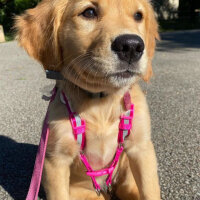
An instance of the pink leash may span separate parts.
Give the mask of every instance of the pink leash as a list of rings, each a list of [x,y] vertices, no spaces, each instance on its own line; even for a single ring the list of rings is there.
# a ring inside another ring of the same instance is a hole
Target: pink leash
[[[85,166],[87,170],[86,174],[91,177],[94,187],[98,195],[100,195],[101,188],[94,177],[108,175],[106,182],[107,189],[109,190],[111,186],[112,182],[112,175],[115,168],[119,160],[120,156],[123,151],[123,144],[124,140],[130,133],[132,125],[132,121],[134,113],[134,106],[131,102],[131,97],[128,91],[124,96],[124,103],[127,110],[126,114],[121,116],[119,127],[118,141],[118,145],[115,156],[111,164],[108,168],[97,171],[94,171],[88,162],[86,157],[83,152],[84,147],[86,142],[85,131],[85,121],[80,118],[77,114],[72,112],[70,106],[66,97],[64,93],[62,93],[63,98],[68,111],[70,116],[70,119],[74,134],[75,138],[79,144],[81,149],[80,158]],[[42,133],[36,157],[34,168],[30,185],[26,200],[37,200],[40,186],[45,156],[48,139],[49,134],[48,121],[48,108],[47,111],[46,116],[44,121]],[[52,96],[50,102],[51,103],[54,99],[56,95],[57,90],[56,86],[52,92]]]
[[[28,193],[26,199],[27,200],[37,200],[41,181],[42,174],[44,162],[46,150],[49,133],[48,122],[48,108],[47,111],[44,122],[40,142],[37,153],[35,163],[31,181]],[[50,102],[52,102],[54,99],[56,95],[57,90],[56,87],[55,87],[52,92],[52,94]]]

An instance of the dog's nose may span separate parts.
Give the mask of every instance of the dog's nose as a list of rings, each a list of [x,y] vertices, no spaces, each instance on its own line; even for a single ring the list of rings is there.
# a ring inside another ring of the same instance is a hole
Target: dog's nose
[[[141,57],[143,53],[144,49],[144,43],[140,36],[129,34],[125,34],[127,35],[122,35],[117,37],[114,41],[111,46],[111,48],[118,56],[120,60],[125,61],[130,64],[139,60]]]

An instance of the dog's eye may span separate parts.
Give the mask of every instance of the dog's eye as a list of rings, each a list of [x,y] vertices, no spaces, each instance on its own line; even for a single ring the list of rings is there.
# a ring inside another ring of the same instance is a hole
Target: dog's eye
[[[95,9],[93,8],[87,8],[84,12],[83,11],[81,15],[85,17],[85,18],[92,19],[97,17],[97,13]]]
[[[142,12],[139,11],[134,14],[134,19],[139,22],[143,19],[143,15]]]

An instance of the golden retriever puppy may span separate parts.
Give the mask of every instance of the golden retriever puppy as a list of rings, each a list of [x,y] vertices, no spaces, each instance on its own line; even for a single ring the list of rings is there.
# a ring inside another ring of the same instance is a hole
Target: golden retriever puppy
[[[90,177],[86,175],[86,169],[80,159],[80,147],[74,137],[68,111],[61,99],[62,92],[66,95],[72,108],[86,123],[86,144],[83,152],[93,170],[100,170],[109,166],[114,158],[118,144],[118,136],[120,115],[126,111],[123,101],[124,94],[128,91],[135,107],[135,111],[131,133],[125,140],[123,144],[124,150],[112,175],[112,191],[120,200],[160,200],[160,194],[156,158],[151,138],[150,118],[145,96],[136,82],[140,79],[148,81],[152,75],[152,68],[151,64],[154,53],[156,37],[158,40],[157,24],[152,7],[149,0],[43,0],[36,8],[28,10],[23,15],[18,17],[16,21],[17,34],[20,45],[24,47],[28,53],[42,64],[45,69],[60,72],[65,79],[56,81],[58,90],[55,100],[51,103],[49,111],[49,122],[50,132],[43,174],[43,184],[48,200],[83,200],[112,199],[106,190],[101,189],[101,195],[97,196]],[[95,179],[100,186],[104,187],[107,176],[100,176]]]

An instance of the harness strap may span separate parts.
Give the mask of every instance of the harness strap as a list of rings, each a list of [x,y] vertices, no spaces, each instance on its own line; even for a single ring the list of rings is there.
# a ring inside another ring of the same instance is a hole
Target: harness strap
[[[108,175],[106,181],[106,187],[108,190],[111,186],[112,182],[112,175],[115,168],[119,160],[120,156],[123,151],[123,144],[125,139],[130,133],[130,131],[132,127],[132,122],[134,110],[134,106],[135,105],[131,104],[131,99],[130,94],[128,91],[124,96],[124,104],[127,110],[125,114],[120,117],[119,131],[118,136],[118,142],[119,144],[114,158],[111,164],[108,168],[96,171],[93,170],[83,152],[83,150],[85,146],[85,121],[81,119],[79,115],[73,112],[72,111],[68,101],[64,93],[62,92],[61,100],[66,106],[70,115],[69,116],[71,123],[75,139],[76,139],[81,148],[80,158],[82,162],[85,166],[87,170],[86,174],[90,177],[93,183],[94,188],[95,188],[98,195],[100,195],[101,188],[99,184],[97,182],[95,177],[106,175]]]
[[[120,120],[118,140],[119,144],[114,158],[109,168],[97,171],[93,170],[87,160],[86,156],[82,153],[80,154],[80,158],[85,166],[87,170],[87,175],[91,177],[94,187],[98,195],[100,195],[101,187],[97,182],[95,178],[96,176],[100,176],[108,174],[106,181],[107,188],[109,189],[112,183],[112,175],[115,168],[119,160],[120,156],[123,151],[123,143],[125,138],[130,134],[130,130],[132,126],[132,122],[134,111],[134,107],[131,101],[130,94],[126,93],[124,97],[124,102],[125,106],[128,111],[122,116]],[[33,172],[29,189],[26,200],[37,200],[41,181],[42,173],[44,162],[47,145],[48,137],[50,131],[48,127],[48,115],[49,105],[48,107],[44,122],[40,142],[37,153]],[[79,115],[73,112],[72,111],[68,101],[64,93],[62,93],[63,98],[66,106],[69,113],[69,117],[72,125],[74,136],[83,151],[85,145],[85,121],[81,119]],[[52,92],[50,103],[54,100],[57,92],[57,88],[55,87]]]
[[[86,137],[85,136],[85,120],[82,120],[79,115],[74,112],[72,112],[72,110],[68,101],[64,93],[65,92],[62,92],[62,96],[61,98],[63,97],[64,102],[63,102],[66,106],[69,113],[69,116],[73,131],[75,139],[76,139],[81,148],[81,150],[83,150],[85,146]]]
[[[86,157],[82,152],[80,155],[81,162],[82,161],[85,166],[87,170],[87,172],[94,172],[88,161]],[[93,183],[93,185],[99,197],[101,188],[100,186],[97,182],[95,178],[95,175],[94,174],[90,174],[92,175],[88,175],[90,176]]]
[[[134,116],[134,106],[132,103],[130,106],[130,110],[128,110],[125,114],[120,117],[121,118],[119,126],[118,142],[118,143],[122,143],[122,145],[126,137],[130,135],[130,133],[132,126],[132,120]]]
[[[37,153],[35,162],[34,169],[32,175],[31,182],[29,188],[28,194],[27,195],[26,200],[37,200],[40,186],[42,174],[44,162],[46,150],[49,133],[48,122],[48,108],[47,111],[44,122],[40,142]],[[50,102],[52,102],[55,98],[57,90],[57,88],[55,87],[52,92],[52,96]],[[49,106],[48,107],[49,109]]]

